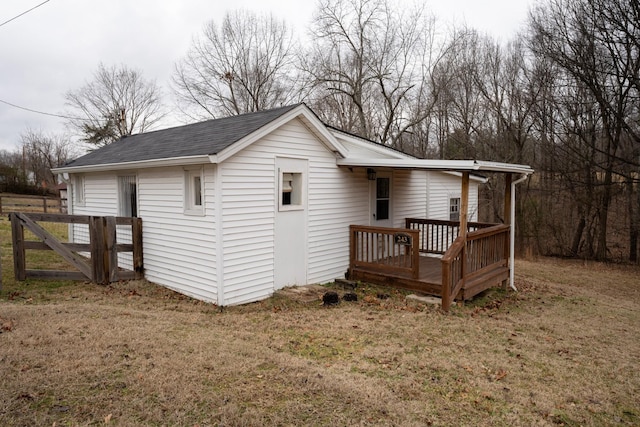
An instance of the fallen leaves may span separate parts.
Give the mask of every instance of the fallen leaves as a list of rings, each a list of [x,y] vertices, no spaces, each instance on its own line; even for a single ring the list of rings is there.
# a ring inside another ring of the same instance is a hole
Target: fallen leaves
[[[11,319],[5,319],[0,317],[0,333],[6,332],[10,332],[14,329],[15,325],[15,322]]]

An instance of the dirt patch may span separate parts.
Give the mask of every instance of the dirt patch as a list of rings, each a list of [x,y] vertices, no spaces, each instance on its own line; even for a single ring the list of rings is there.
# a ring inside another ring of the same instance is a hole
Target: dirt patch
[[[322,295],[328,291],[327,287],[319,285],[307,285],[309,286],[289,287],[285,288],[278,291],[278,296],[290,299],[294,301],[307,304],[317,302],[322,304]]]

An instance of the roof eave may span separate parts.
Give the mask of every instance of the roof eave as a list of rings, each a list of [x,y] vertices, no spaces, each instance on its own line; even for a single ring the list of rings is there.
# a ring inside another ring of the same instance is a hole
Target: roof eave
[[[125,170],[174,166],[185,166],[198,164],[215,163],[216,159],[215,156],[203,155],[197,155],[195,156],[189,156],[170,158],[146,160],[140,161],[124,162],[77,166],[64,166],[52,169],[52,172],[57,174],[66,173],[75,173],[96,172],[120,170]]]
[[[524,165],[494,162],[469,160],[444,160],[422,159],[373,159],[351,158],[337,159],[337,166],[358,167],[383,167],[405,169],[418,169],[438,171],[500,172],[503,173],[515,173],[528,175],[533,173],[534,171],[530,166]]]

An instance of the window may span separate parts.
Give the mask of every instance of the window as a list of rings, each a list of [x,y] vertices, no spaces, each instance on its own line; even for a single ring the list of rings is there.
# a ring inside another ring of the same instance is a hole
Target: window
[[[185,214],[194,215],[204,215],[203,190],[203,184],[202,169],[186,170],[185,173]]]
[[[135,175],[131,175],[129,176],[122,176],[118,177],[119,195],[119,215],[127,217],[138,217],[137,180]]]
[[[390,178],[384,177],[376,178],[376,221],[386,220],[390,218]]]
[[[459,221],[460,219],[460,198],[458,197],[456,198],[450,198],[449,205],[449,213],[450,221]]]
[[[74,180],[74,184],[73,188],[76,205],[83,206],[85,203],[85,177],[82,175],[77,175]]]
[[[280,186],[280,210],[289,210],[302,209],[303,205],[303,177],[302,173],[292,172],[281,173]]]

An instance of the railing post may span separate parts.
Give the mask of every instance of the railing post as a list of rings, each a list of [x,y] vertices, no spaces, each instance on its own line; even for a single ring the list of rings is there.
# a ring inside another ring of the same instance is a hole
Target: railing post
[[[451,267],[451,261],[442,261],[442,288],[441,293],[442,305],[442,309],[447,312],[449,311],[451,304]]]
[[[43,210],[46,215],[47,212],[47,198],[45,197],[43,197]]]
[[[420,254],[419,230],[414,230],[409,232],[412,237],[412,268],[413,266],[412,273],[413,279],[419,279]]]

